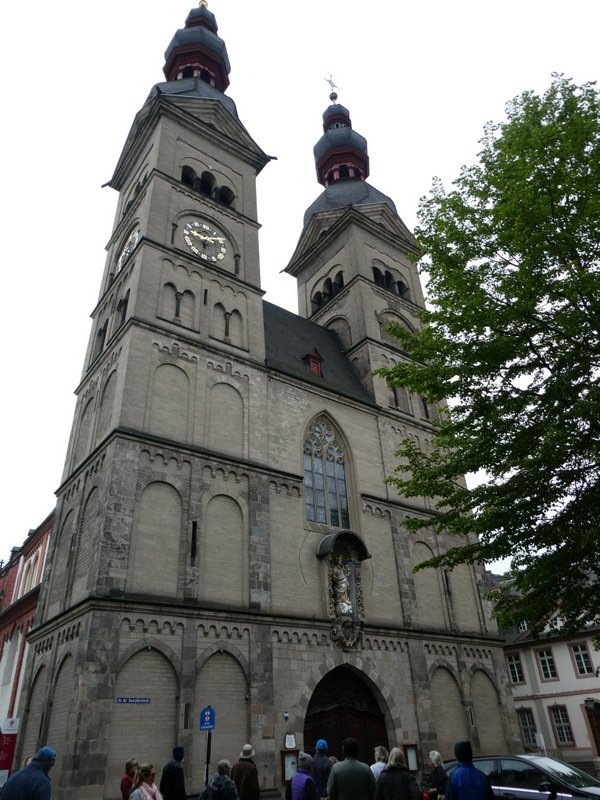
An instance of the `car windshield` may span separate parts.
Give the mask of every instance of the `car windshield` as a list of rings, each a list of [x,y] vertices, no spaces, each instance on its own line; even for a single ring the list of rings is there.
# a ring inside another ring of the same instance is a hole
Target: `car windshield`
[[[594,778],[590,775],[570,765],[552,758],[539,756],[532,760],[537,765],[548,773],[563,781],[573,788],[594,787],[600,788],[600,781]]]

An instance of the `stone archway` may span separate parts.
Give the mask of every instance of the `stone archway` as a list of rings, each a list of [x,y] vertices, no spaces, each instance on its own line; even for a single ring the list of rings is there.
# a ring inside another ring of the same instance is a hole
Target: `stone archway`
[[[307,708],[304,727],[304,746],[307,751],[313,752],[317,739],[323,738],[328,742],[329,754],[341,759],[341,742],[345,737],[354,737],[359,743],[359,759],[369,764],[373,762],[373,750],[375,746],[382,745],[389,749],[389,744],[384,715],[374,695],[360,675],[344,666],[340,666],[329,672],[316,686]]]

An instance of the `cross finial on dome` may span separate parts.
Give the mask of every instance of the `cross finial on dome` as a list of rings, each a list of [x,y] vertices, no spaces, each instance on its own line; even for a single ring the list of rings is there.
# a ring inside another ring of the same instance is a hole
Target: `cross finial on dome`
[[[338,98],[338,94],[334,91],[337,87],[334,81],[331,72],[328,77],[323,79],[329,84],[331,91],[329,98],[333,104]]]

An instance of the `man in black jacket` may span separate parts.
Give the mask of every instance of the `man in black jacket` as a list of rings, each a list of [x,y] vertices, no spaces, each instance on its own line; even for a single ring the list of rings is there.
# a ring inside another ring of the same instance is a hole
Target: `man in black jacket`
[[[316,753],[313,759],[313,776],[319,792],[319,797],[325,797],[327,793],[326,790],[328,777],[332,767],[332,763],[327,755],[328,745],[324,739],[319,739],[316,743],[315,749]]]
[[[186,800],[187,796],[182,762],[184,758],[184,748],[180,746],[175,746],[172,751],[173,759],[166,764],[163,770],[159,788],[164,800]]]

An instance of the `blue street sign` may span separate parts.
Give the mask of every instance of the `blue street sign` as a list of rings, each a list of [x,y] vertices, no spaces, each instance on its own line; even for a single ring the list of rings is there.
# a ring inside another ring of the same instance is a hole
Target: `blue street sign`
[[[215,710],[209,705],[200,712],[200,731],[212,731],[215,727]]]

